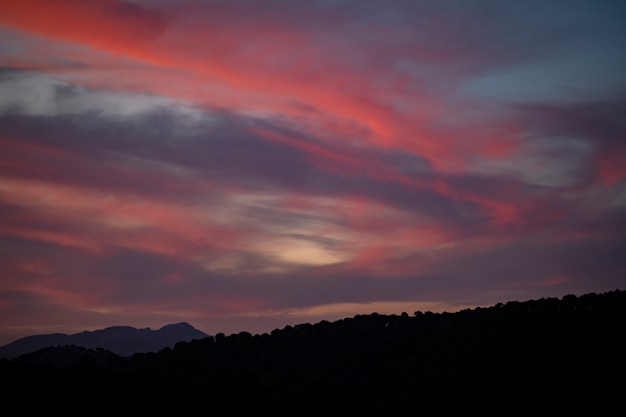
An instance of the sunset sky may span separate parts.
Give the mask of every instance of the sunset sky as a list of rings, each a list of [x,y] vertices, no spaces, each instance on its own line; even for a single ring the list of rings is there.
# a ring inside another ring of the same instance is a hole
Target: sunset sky
[[[24,0],[0,2],[0,346],[28,334],[72,333],[115,325],[156,328],[184,320],[206,333],[266,332],[288,325],[376,312],[453,311],[509,301],[626,289],[626,2],[619,0],[432,1],[406,0],[132,0]]]

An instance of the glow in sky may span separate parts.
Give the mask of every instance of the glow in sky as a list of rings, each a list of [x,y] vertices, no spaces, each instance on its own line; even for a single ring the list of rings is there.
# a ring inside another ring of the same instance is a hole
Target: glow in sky
[[[263,332],[289,324],[339,318],[359,313],[457,309],[506,301],[623,289],[626,279],[626,8],[624,1],[495,1],[246,0],[215,1],[21,0],[0,4],[0,345],[29,334],[78,331],[116,325],[156,328],[183,320],[208,333]]]

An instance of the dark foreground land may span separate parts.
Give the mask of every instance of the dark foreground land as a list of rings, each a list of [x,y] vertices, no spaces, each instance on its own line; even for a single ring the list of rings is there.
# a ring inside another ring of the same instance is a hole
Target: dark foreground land
[[[626,291],[613,292],[505,303],[491,307],[438,314],[417,312],[413,315],[362,315],[333,322],[288,326],[265,335],[237,334],[179,343],[172,349],[124,358],[106,351],[71,347],[49,348],[0,363],[5,411],[14,408],[26,416],[44,411],[61,415],[224,416],[532,416],[624,415],[626,403]]]

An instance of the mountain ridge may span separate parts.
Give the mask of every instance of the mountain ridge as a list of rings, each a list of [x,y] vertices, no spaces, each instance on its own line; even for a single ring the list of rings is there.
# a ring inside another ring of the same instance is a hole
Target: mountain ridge
[[[0,347],[0,358],[10,359],[48,347],[72,345],[89,349],[95,349],[99,348],[107,350],[118,355],[127,357],[140,352],[156,352],[167,347],[172,347],[179,342],[186,342],[195,339],[200,339],[210,336],[185,322],[180,322],[165,325],[155,331],[149,328],[137,328],[130,326],[113,326],[91,331],[84,331],[72,334],[58,333],[26,336]]]

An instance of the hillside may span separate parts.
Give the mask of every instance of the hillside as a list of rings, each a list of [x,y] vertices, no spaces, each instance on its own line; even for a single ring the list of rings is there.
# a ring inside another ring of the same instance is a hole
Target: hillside
[[[82,351],[83,359],[64,369],[55,368],[36,360],[38,354],[0,363],[1,374],[11,382],[7,398],[36,397],[45,401],[50,411],[59,410],[72,415],[86,412],[80,404],[98,404],[97,412],[125,415],[140,414],[181,416],[192,415],[221,416],[312,416],[329,415],[346,416],[581,415],[601,415],[616,407],[621,410],[626,386],[626,343],[622,335],[626,322],[626,292],[613,291],[608,293],[514,302],[452,313],[416,312],[412,315],[361,315],[336,321],[285,327],[270,334],[255,335],[245,332],[180,343],[156,353],[135,354],[130,358],[89,359],[89,355]]]

